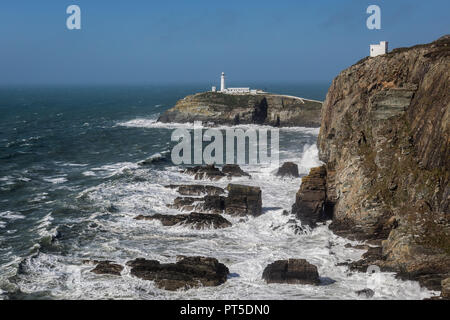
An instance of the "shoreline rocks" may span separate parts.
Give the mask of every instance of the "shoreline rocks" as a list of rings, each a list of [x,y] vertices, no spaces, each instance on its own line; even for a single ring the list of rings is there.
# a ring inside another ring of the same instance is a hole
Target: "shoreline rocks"
[[[194,176],[195,180],[202,180],[206,179],[213,180],[219,180],[226,177],[231,180],[234,177],[247,177],[251,178],[250,174],[247,173],[241,169],[239,165],[233,164],[226,164],[222,167],[222,171],[213,164],[211,165],[189,167],[182,172],[189,174]]]
[[[189,257],[179,256],[176,263],[161,264],[159,261],[140,258],[127,262],[127,264],[131,269],[131,275],[146,280],[154,281],[158,288],[173,291],[181,289],[188,289],[203,286],[218,286],[226,282],[229,271],[227,267],[214,258],[202,257]]]
[[[122,271],[123,271],[124,267],[118,264],[116,264],[111,261],[94,261],[94,263],[98,263],[97,264],[95,268],[90,271],[97,274],[104,274],[120,276]]]
[[[311,264],[304,259],[290,259],[288,260],[279,260],[272,263],[267,266],[264,271],[262,277],[267,283],[275,283],[298,284],[303,284],[318,285],[320,282],[319,273],[318,275],[317,267]]]

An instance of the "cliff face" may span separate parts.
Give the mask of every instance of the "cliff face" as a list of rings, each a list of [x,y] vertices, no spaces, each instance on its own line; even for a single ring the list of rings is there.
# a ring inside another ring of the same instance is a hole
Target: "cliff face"
[[[333,221],[330,228],[338,234],[351,238],[365,240],[382,240],[383,259],[375,263],[382,267],[399,272],[401,276],[413,279],[423,280],[423,284],[433,287],[450,273],[450,188],[449,184],[450,162],[450,35],[429,44],[395,50],[386,55],[365,59],[345,70],[333,81],[323,106],[321,128],[318,141],[320,159],[326,163],[327,176],[326,187],[327,201],[334,204]]]
[[[322,103],[321,102],[287,96],[271,94],[243,95],[231,95],[218,92],[206,92],[185,97],[184,99],[179,100],[175,106],[164,113],[157,121],[168,122],[182,123],[198,121],[207,122],[212,122],[215,124],[234,125],[241,124],[261,124],[275,126],[299,126],[316,127],[320,126],[321,118],[320,120]]]

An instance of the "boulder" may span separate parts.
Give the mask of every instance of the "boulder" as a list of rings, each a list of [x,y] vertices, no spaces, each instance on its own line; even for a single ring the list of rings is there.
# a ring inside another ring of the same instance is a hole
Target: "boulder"
[[[278,176],[285,177],[299,177],[298,165],[294,163],[290,162],[286,162],[279,168],[276,175]]]
[[[327,201],[326,186],[326,170],[324,166],[320,167],[310,169],[309,175],[302,178],[302,183],[300,188],[296,195],[296,200],[292,208],[292,213],[296,215],[301,221],[303,225],[307,225],[314,228],[318,223],[332,218],[332,213],[333,209],[331,204]]]
[[[208,228],[213,228],[217,229],[229,227],[232,225],[228,220],[221,216],[217,214],[207,214],[194,212],[189,214],[169,215],[157,214],[150,216],[146,216],[140,215],[134,218],[137,220],[157,220],[161,221],[163,226],[174,226],[180,224],[184,224],[188,225],[197,230]]]
[[[128,262],[127,265],[131,267],[131,275],[146,280],[150,280],[155,282],[156,286],[162,289],[174,291],[180,289],[187,289],[202,286],[217,286],[226,282],[229,271],[227,267],[214,258],[200,257],[179,257],[177,263],[162,264],[155,260],[148,260],[140,258]]]
[[[201,180],[206,179],[215,180],[219,180],[226,176],[225,175],[225,174],[213,165],[208,165],[204,166],[199,166],[188,168],[184,171],[185,173],[189,174],[194,175],[195,180]]]
[[[288,260],[279,260],[267,266],[264,271],[262,277],[268,283],[276,283],[299,284],[307,284],[318,285],[320,282],[318,271],[316,266],[313,265],[303,259],[290,259]]]
[[[245,176],[246,177],[250,177],[250,174],[247,173],[241,169],[239,165],[235,164],[227,164],[223,166],[222,171],[223,173],[229,177],[241,177]]]
[[[91,272],[98,274],[104,274],[115,275],[120,276],[122,271],[124,267],[120,265],[112,263],[111,261],[95,261],[99,263],[97,265]]]
[[[229,184],[227,188],[228,192],[228,196],[225,201],[225,210],[227,214],[233,215],[244,216],[249,215],[254,216],[258,216],[262,214],[262,200],[261,189],[257,187],[233,184]]]
[[[225,193],[225,190],[219,187],[207,185],[170,185],[166,187],[173,189],[176,189],[179,194],[186,196],[192,196],[213,195],[220,195]]]

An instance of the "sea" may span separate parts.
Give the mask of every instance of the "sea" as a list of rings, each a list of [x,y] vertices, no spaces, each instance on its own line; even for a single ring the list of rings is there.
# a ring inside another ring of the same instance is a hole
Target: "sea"
[[[245,219],[224,215],[234,225],[230,228],[195,230],[183,225],[164,227],[157,221],[139,221],[134,219],[137,215],[180,214],[177,210],[166,207],[178,196],[175,190],[165,187],[170,184],[206,184],[226,187],[230,180],[199,181],[181,172],[182,166],[174,165],[170,155],[175,142],[171,141],[171,133],[178,128],[189,128],[188,124],[161,124],[156,121],[159,115],[186,95],[207,90],[207,85],[157,85],[131,86],[68,86],[0,87],[0,299],[286,299],[293,300],[316,299],[423,299],[438,294],[420,287],[417,282],[398,280],[393,273],[368,274],[351,272],[339,263],[358,260],[365,251],[344,247],[349,243],[354,245],[360,243],[335,236],[324,224],[312,230],[298,227],[302,222],[282,212],[290,210],[301,183],[301,178],[281,178],[274,175],[278,167],[271,165],[245,165],[241,167],[252,177],[233,178],[232,183],[262,187],[263,215]],[[99,275],[91,272],[94,266],[85,260],[109,260],[124,265],[127,261],[137,258],[155,259],[163,263],[175,262],[178,255],[215,257],[229,268],[230,274],[226,283],[217,287],[204,287],[174,292],[158,289],[153,282],[132,277],[127,266],[121,276]],[[298,165],[301,176],[306,175],[310,168],[321,165],[316,144],[319,128],[280,128],[279,162],[292,161]],[[317,266],[321,279],[320,286],[282,284],[266,284],[261,277],[264,268],[277,259],[303,258]],[[324,101],[329,84],[266,84],[260,87],[267,91]],[[372,298],[355,292],[368,288],[375,292]],[[155,160],[144,166],[138,163],[148,159]]]

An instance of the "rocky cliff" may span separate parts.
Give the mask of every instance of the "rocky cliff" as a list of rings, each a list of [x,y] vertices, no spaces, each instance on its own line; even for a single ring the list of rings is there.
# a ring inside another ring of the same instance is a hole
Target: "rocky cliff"
[[[182,123],[198,121],[213,123],[217,125],[260,124],[275,126],[296,126],[319,127],[321,120],[320,121],[322,102],[288,96],[272,94],[243,94],[237,95],[225,94],[218,92],[205,92],[185,97],[185,98],[178,101],[176,105],[161,115],[158,121],[163,122],[169,122]]]
[[[381,243],[381,255],[372,264],[379,265],[383,269],[396,271],[400,277],[418,280],[429,288],[439,289],[442,279],[449,277],[450,267],[450,147],[450,36],[445,36],[432,43],[408,48],[395,49],[391,53],[373,58],[366,58],[342,72],[333,81],[323,106],[321,127],[318,142],[320,159],[325,163],[326,174],[325,190],[316,201],[333,204],[333,220],[330,227],[335,233],[350,238]],[[303,194],[300,189],[294,212],[304,203]],[[322,184],[309,189],[322,189]]]

